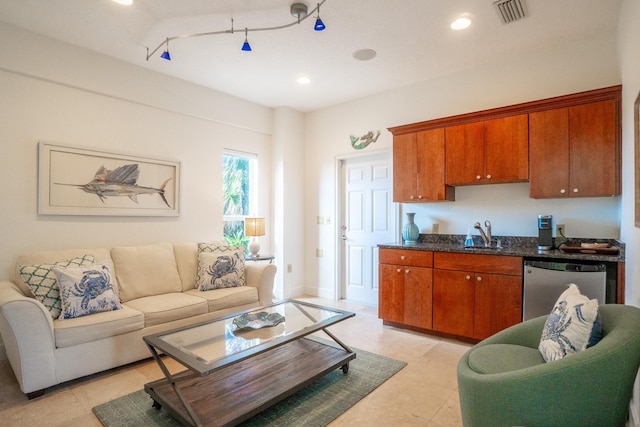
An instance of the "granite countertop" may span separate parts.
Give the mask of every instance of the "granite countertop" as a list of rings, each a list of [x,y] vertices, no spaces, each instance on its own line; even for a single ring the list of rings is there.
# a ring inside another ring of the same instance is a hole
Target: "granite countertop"
[[[440,252],[463,253],[514,256],[543,259],[548,258],[557,259],[610,262],[625,262],[625,243],[615,239],[595,239],[573,238],[564,243],[570,242],[574,243],[589,242],[607,242],[613,247],[621,248],[617,254],[607,254],[566,252],[556,248],[563,242],[555,241],[554,249],[546,251],[539,251],[536,237],[501,236],[492,236],[492,249],[484,248],[484,243],[479,236],[474,236],[474,248],[464,248],[465,235],[431,234],[421,234],[417,243],[406,243],[402,242],[379,244],[378,247],[384,248],[418,250]],[[496,248],[497,242],[500,242],[500,247]]]

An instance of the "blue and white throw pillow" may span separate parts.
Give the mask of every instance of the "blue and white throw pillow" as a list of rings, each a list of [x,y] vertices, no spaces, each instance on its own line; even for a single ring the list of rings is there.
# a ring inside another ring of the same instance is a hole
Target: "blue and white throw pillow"
[[[581,294],[576,284],[570,284],[568,289],[561,294],[546,321],[543,330],[539,350],[546,362],[555,361],[584,350],[589,346],[594,344],[600,339],[596,335],[601,334],[601,325],[598,321],[598,299],[591,299]]]
[[[201,242],[197,244],[198,250],[198,254],[203,253],[208,253],[223,254],[232,253],[238,251],[242,252],[243,257],[246,252],[246,247],[239,245],[229,245],[225,243],[221,242],[217,242],[207,243]],[[196,273],[196,287],[199,287],[199,283],[206,279],[206,277],[201,277],[201,271],[199,266]],[[244,284],[245,279],[244,274],[244,269],[243,267],[241,280]]]
[[[224,252],[220,253],[202,252],[198,254],[198,272],[197,285],[199,290],[202,291],[224,288],[237,287],[245,285],[244,260],[244,251],[235,251],[233,252]]]
[[[35,299],[41,302],[48,310],[51,316],[55,320],[60,316],[61,310],[61,303],[58,283],[55,275],[52,270],[54,266],[66,267],[73,266],[84,266],[93,264],[95,260],[93,255],[83,255],[83,256],[56,262],[49,264],[23,265],[18,265],[18,270],[21,278],[31,291]]]
[[[84,267],[53,267],[60,289],[62,310],[61,319],[67,319],[79,317],[101,312],[116,310],[122,308],[113,288],[110,269],[108,265],[95,264]]]

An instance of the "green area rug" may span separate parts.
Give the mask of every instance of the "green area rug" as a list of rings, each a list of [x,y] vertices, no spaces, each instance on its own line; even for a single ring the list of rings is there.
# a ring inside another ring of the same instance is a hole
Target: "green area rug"
[[[320,427],[328,424],[404,367],[407,363],[354,348],[357,358],[350,362],[349,371],[346,375],[338,368],[317,381],[241,424],[245,427],[264,426],[291,426]],[[105,427],[148,426],[172,427],[181,425],[165,409],[159,410],[152,408],[152,399],[143,389],[93,408],[94,413]]]

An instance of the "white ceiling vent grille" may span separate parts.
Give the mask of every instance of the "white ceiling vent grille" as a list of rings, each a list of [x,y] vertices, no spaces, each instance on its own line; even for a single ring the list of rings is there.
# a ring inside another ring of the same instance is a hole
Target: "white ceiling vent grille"
[[[503,23],[506,24],[522,19],[526,17],[525,0],[498,0],[493,3]]]

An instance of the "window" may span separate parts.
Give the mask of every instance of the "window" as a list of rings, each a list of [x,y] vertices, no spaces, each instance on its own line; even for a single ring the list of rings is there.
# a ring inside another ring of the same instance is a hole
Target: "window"
[[[223,157],[223,237],[228,244],[248,246],[249,238],[244,235],[244,218],[257,211],[257,157],[252,154],[226,151]]]

